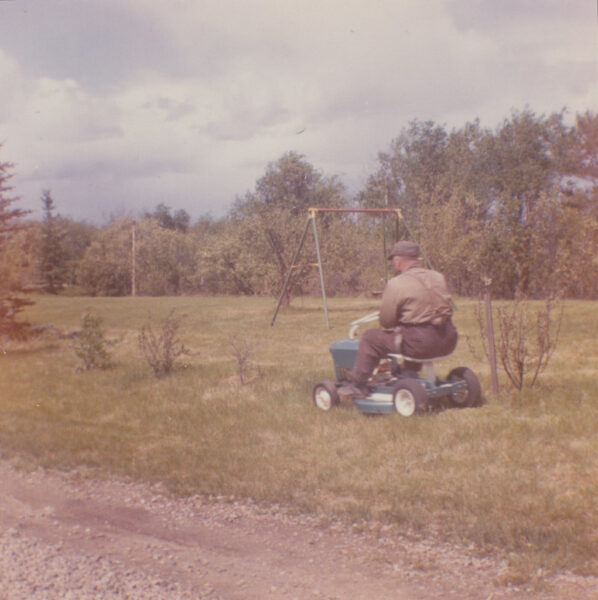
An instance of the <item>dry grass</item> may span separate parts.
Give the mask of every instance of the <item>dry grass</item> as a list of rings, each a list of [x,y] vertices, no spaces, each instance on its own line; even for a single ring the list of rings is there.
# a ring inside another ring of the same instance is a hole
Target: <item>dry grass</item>
[[[597,574],[598,518],[594,503],[598,490],[598,303],[567,302],[560,346],[536,388],[520,395],[508,391],[506,379],[500,379],[504,392],[478,409],[445,412],[407,420],[396,416],[368,418],[345,406],[328,414],[315,410],[310,399],[314,382],[333,376],[328,343],[347,335],[350,320],[376,309],[376,301],[335,299],[330,302],[331,329],[326,329],[320,301],[307,298],[279,316],[275,327],[269,327],[273,302],[267,299],[244,298],[106,299],[41,297],[28,313],[31,320],[51,323],[66,332],[77,329],[86,309],[101,316],[108,335],[120,340],[113,352],[115,367],[106,371],[79,372],[70,340],[40,339],[26,346],[5,346],[0,362],[0,449],[3,454],[58,468],[85,468],[93,472],[165,483],[173,492],[245,497],[358,522],[367,518],[391,523],[415,535],[435,536],[506,555],[513,568],[505,578],[515,581],[535,573],[566,569]],[[148,315],[163,319],[173,310],[185,317],[180,328],[181,341],[195,354],[181,358],[173,374],[158,381],[137,349],[137,335]],[[442,370],[466,364],[479,374],[484,389],[489,390],[489,369],[476,349],[477,334],[472,301],[460,301],[455,320],[463,341]],[[256,340],[255,361],[262,375],[241,386],[230,339]]]

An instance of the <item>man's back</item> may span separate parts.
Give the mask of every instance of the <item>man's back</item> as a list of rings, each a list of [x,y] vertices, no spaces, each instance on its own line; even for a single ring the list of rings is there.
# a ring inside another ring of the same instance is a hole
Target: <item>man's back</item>
[[[391,329],[400,324],[408,325],[430,323],[436,324],[441,323],[452,316],[451,299],[444,276],[439,272],[414,265],[402,273],[389,280],[383,295],[380,310],[380,323],[383,328]]]

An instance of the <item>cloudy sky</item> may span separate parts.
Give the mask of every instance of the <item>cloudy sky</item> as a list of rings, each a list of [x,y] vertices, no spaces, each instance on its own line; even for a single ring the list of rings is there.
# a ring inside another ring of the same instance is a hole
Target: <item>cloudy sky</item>
[[[350,191],[357,191],[376,168],[377,157],[412,119],[431,120],[450,129],[479,117],[483,126],[494,129],[515,110],[531,109],[539,115],[567,109],[571,123],[576,113],[598,110],[597,0],[0,0],[0,160],[15,163],[13,183],[21,205],[40,216],[42,190],[50,189],[60,214],[101,224],[113,216],[136,215],[162,202],[174,209],[184,208],[195,219],[206,213],[222,217],[236,199],[252,189],[269,164],[293,149],[325,175],[338,175]]]

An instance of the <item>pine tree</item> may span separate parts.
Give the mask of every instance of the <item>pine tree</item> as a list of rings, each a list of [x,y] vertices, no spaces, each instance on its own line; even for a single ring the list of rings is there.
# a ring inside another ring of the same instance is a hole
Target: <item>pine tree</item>
[[[44,214],[42,225],[42,233],[40,249],[40,271],[45,284],[46,291],[55,294],[66,280],[67,272],[67,255],[64,243],[65,233],[55,213],[55,206],[49,190],[44,190],[42,197],[42,202]]]
[[[23,210],[12,206],[19,199],[10,195],[13,189],[9,183],[12,176],[11,171],[13,164],[6,162],[0,162],[0,336],[4,335],[15,338],[24,337],[29,324],[17,320],[18,313],[22,311],[25,306],[33,304],[31,300],[23,296],[24,291],[5,260],[2,260],[8,240],[24,227],[23,218],[29,211]]]

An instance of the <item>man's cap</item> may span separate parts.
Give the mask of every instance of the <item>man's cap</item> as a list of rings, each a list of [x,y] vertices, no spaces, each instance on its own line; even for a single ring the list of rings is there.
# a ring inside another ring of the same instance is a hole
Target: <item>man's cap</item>
[[[420,251],[419,247],[416,243],[404,240],[402,240],[395,243],[392,248],[389,254],[388,258],[390,259],[396,256],[415,259],[419,258]]]

